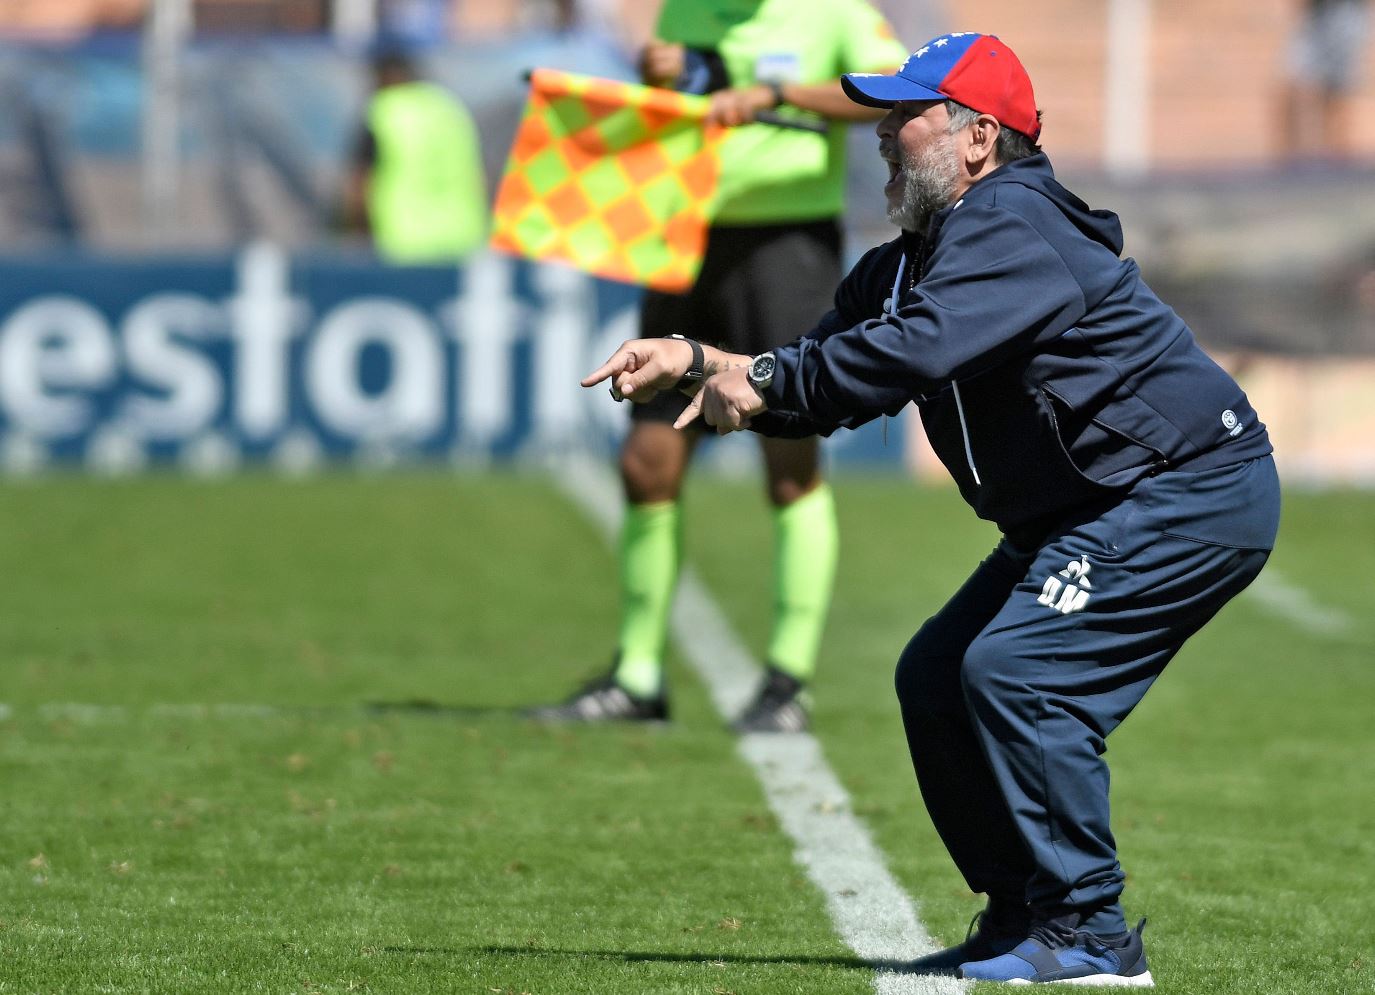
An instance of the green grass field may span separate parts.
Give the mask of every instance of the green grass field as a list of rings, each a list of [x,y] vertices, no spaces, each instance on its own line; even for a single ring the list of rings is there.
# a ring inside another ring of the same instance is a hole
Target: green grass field
[[[0,992],[160,992],[860,993],[873,991],[873,972],[844,947],[696,677],[673,660],[675,723],[663,728],[540,728],[517,718],[514,708],[556,698],[607,663],[614,622],[614,560],[595,528],[546,481],[533,475],[370,477],[93,480],[61,477],[0,487],[0,558],[8,572],[0,632],[5,650],[0,747],[4,821],[0,847]],[[1375,755],[1371,734],[1375,689],[1375,493],[1289,494],[1275,576],[1351,623],[1344,632],[1311,631],[1261,598],[1242,598],[1189,646],[1110,745],[1129,916],[1150,915],[1147,944],[1160,992],[1199,994],[1375,992]],[[897,478],[844,478],[837,484],[844,543],[837,596],[817,684],[816,734],[893,870],[938,939],[956,941],[979,906],[951,867],[919,805],[891,692],[891,665],[903,643],[991,546],[994,536],[946,490],[920,490]],[[690,559],[748,644],[758,651],[767,629],[767,519],[753,484],[699,479],[689,494]]]

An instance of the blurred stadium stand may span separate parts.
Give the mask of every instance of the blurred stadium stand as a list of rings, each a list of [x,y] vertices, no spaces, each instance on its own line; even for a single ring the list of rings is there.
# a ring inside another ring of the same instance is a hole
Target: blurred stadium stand
[[[360,250],[339,234],[340,189],[368,90],[367,53],[379,35],[417,50],[429,75],[461,96],[478,122],[488,176],[495,184],[523,103],[522,70],[543,65],[629,79],[634,51],[650,32],[658,4],[634,0],[12,0],[0,6],[0,238],[11,263],[59,254],[211,253],[226,256],[247,245],[269,241],[300,257]],[[881,4],[909,44],[951,28],[995,30],[1017,48],[1036,82],[1046,121],[1045,142],[1062,175],[1084,198],[1122,213],[1130,252],[1210,347],[1252,370],[1272,357],[1375,358],[1375,32],[1371,32],[1353,107],[1352,154],[1297,160],[1283,146],[1280,108],[1284,52],[1301,14],[1298,0],[1061,0],[1032,5],[1000,0],[893,0]],[[889,236],[875,189],[882,183],[868,128],[855,130],[849,226],[853,250]],[[1375,454],[1356,476],[1375,478]],[[1353,415],[1375,435],[1369,414]],[[154,43],[161,22],[168,49]]]

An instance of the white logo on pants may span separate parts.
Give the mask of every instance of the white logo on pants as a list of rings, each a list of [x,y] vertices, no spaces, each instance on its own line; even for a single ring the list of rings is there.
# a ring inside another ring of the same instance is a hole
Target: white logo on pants
[[[1064,569],[1046,579],[1041,593],[1037,599],[1038,603],[1055,609],[1063,614],[1068,614],[1082,610],[1087,604],[1094,586],[1088,577],[1092,567],[1085,555],[1081,555],[1078,560],[1070,561]]]

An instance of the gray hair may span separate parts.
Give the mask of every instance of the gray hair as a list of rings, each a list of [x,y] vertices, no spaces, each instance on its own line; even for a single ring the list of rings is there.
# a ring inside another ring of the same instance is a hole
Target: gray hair
[[[1000,127],[994,150],[998,164],[1002,165],[1040,153],[1041,149],[1035,140],[1023,133],[1005,126]],[[982,112],[952,100],[944,101],[949,118],[948,132],[953,134],[974,123]],[[1041,113],[1038,109],[1037,118],[1039,124]]]

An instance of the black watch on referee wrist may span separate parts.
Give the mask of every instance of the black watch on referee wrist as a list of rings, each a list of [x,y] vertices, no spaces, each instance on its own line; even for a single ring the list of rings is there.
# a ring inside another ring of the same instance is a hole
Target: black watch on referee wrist
[[[786,103],[786,101],[783,90],[783,83],[776,80],[772,80],[765,82],[771,91],[773,102],[773,107],[776,108]]]
[[[675,333],[665,337],[686,342],[691,347],[692,356],[690,365],[678,382],[674,386],[674,390],[681,390],[701,383],[704,378],[704,350],[698,341],[679,334]]]

